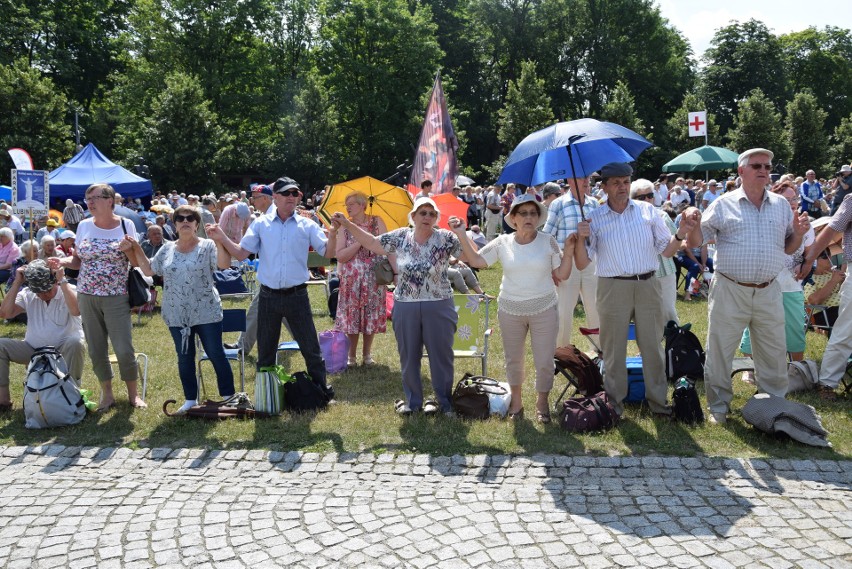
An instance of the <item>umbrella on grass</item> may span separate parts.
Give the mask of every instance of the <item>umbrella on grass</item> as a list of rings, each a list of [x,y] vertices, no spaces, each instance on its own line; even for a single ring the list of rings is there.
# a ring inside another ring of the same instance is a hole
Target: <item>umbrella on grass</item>
[[[678,156],[665,164],[662,168],[663,172],[687,172],[732,169],[737,167],[738,159],[738,154],[726,148],[717,147],[706,145],[687,152]]]

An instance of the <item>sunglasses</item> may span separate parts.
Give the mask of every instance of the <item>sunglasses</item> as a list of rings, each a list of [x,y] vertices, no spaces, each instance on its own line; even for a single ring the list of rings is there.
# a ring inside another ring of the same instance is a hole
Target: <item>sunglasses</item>
[[[438,212],[434,211],[431,211],[424,210],[417,212],[419,216],[427,217],[432,217],[436,218],[438,216]]]
[[[278,194],[278,195],[296,197],[300,194],[299,190],[292,189],[290,190],[283,190],[275,192]]]
[[[762,169],[767,171],[771,171],[773,165],[769,164],[757,164],[753,163],[748,165],[750,167],[754,170],[758,171]]]
[[[647,194],[636,195],[634,199],[641,200],[646,200],[655,198],[653,193],[649,193]]]
[[[174,220],[175,218],[175,222],[191,222],[195,221],[195,217],[191,215],[175,215]]]

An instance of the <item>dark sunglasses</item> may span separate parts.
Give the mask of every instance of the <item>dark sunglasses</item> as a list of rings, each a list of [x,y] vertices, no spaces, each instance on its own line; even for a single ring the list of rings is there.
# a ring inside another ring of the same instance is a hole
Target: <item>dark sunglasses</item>
[[[299,190],[293,189],[289,190],[281,190],[276,192],[278,195],[296,197],[300,194]]]
[[[175,215],[174,220],[175,218],[175,222],[191,222],[195,221],[195,217],[191,215]]]
[[[771,171],[773,165],[769,164],[756,164],[753,163],[748,166],[755,170],[760,170],[762,169],[767,171]]]
[[[646,194],[636,195],[634,199],[641,200],[653,199],[654,198],[654,194],[653,193],[650,193]]]

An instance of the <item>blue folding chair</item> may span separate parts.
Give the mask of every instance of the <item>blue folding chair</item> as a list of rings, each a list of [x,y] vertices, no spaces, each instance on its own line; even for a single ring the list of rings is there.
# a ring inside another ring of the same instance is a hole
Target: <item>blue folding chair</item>
[[[246,309],[224,309],[222,325],[224,333],[242,332],[246,331]],[[227,349],[226,347],[225,352],[226,358],[230,361],[239,361],[240,385],[240,392],[245,391],[245,355],[241,349]],[[210,359],[202,349],[200,342],[196,337],[197,347],[200,354],[198,361],[198,377],[199,391],[206,399],[206,392],[204,387],[201,363]]]

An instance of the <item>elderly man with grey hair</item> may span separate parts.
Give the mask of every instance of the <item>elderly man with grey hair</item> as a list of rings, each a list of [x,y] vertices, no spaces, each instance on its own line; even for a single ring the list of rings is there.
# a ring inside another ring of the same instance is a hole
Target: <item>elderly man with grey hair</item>
[[[624,163],[611,163],[601,167],[602,186],[607,196],[607,202],[593,212],[588,220],[578,223],[578,237],[589,240],[585,247],[576,247],[576,264],[584,268],[590,255],[597,258],[597,272],[598,278],[597,303],[600,319],[600,337],[605,367],[604,388],[618,414],[623,414],[623,401],[628,394],[626,355],[628,332],[631,319],[635,324],[636,340],[642,355],[646,399],[653,414],[667,417],[672,412],[667,400],[668,384],[666,380],[663,349],[661,343],[665,326],[660,281],[654,277],[659,264],[658,256],[671,257],[679,248],[683,238],[679,234],[672,235],[653,203],[653,195],[643,200],[630,199],[631,165]],[[696,212],[682,215],[681,232],[689,232],[699,222]]]
[[[9,412],[12,408],[9,386],[10,378],[10,362],[28,364],[36,348],[55,345],[66,361],[70,375],[79,383],[82,375],[86,348],[75,286],[68,283],[63,270],[56,259],[49,259],[50,265],[38,259],[18,268],[10,289],[0,304],[0,318],[12,319],[23,313],[27,313],[27,329],[23,340],[0,338],[0,412]]]
[[[680,231],[688,236],[688,246],[694,248],[713,240],[716,244],[715,276],[710,286],[708,336],[706,346],[705,385],[711,423],[725,424],[733,397],[731,370],[734,353],[746,327],[750,329],[758,390],[784,398],[788,387],[784,312],[781,287],[776,277],[785,269],[785,257],[797,250],[810,225],[806,213],[794,216],[786,199],[767,190],[771,180],[773,152],[762,148],[753,148],[739,155],[738,172],[742,179],[742,187],[722,195],[711,203],[692,231],[682,225]]]
[[[543,186],[542,191],[542,202],[545,207],[549,207],[552,202],[562,195],[562,190],[558,183],[552,182],[548,182]]]

